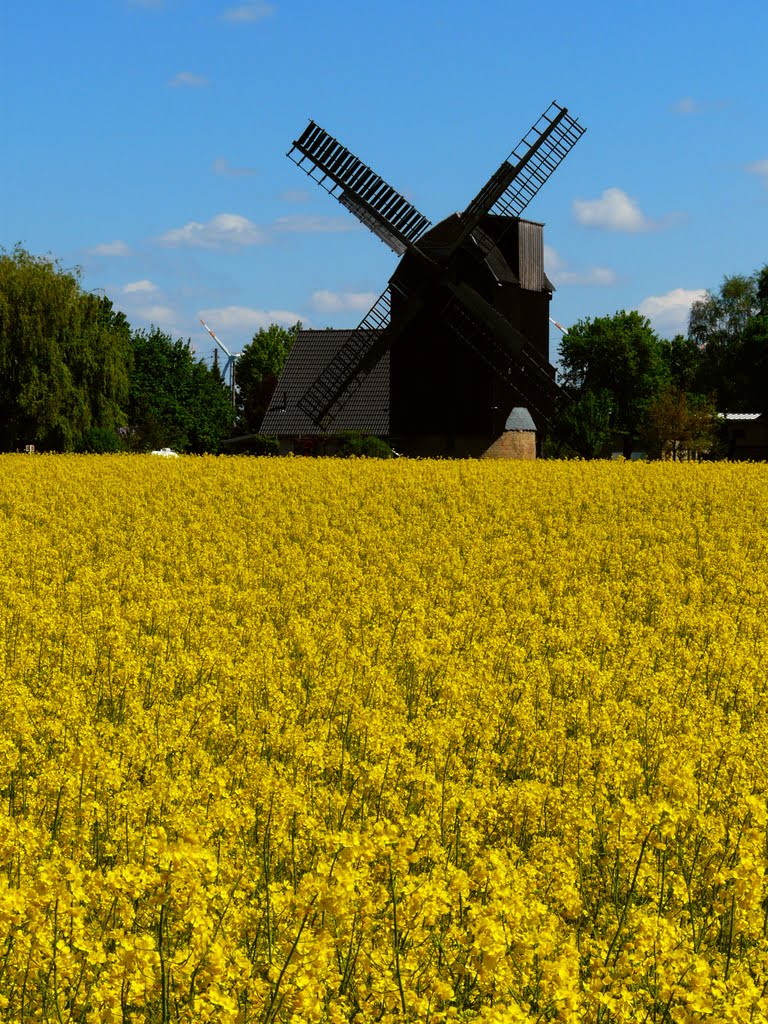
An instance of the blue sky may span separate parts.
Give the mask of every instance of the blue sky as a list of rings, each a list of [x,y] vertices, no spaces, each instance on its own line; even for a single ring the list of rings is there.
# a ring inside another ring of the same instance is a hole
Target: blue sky
[[[768,4],[756,0],[623,3],[549,1],[545,4],[443,0],[312,3],[307,0],[5,0],[0,17],[4,143],[1,156],[0,245],[55,255],[65,267],[81,266],[86,290],[104,290],[136,328],[153,324],[192,343],[207,358],[214,346],[197,319],[203,317],[233,352],[241,350],[259,326],[302,320],[305,326],[354,326],[384,287],[397,261],[392,252],[285,158],[292,141],[312,118],[359,156],[433,221],[463,207],[553,99],[568,107],[588,131],[525,213],[545,223],[548,271],[556,286],[551,315],[562,323],[639,308],[666,337],[685,327],[690,302],[728,274],[750,273],[768,262]]]

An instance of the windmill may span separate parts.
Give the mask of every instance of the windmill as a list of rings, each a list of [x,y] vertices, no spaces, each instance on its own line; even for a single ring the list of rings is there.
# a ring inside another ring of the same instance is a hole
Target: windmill
[[[227,358],[222,374],[225,381],[229,372],[231,397],[234,406],[236,398],[235,383],[235,365],[236,361],[239,357],[240,353],[232,354],[208,325],[199,317],[201,323],[212,338],[225,354]],[[213,353],[216,354],[216,349]]]
[[[543,269],[543,225],[520,219],[523,211],[585,131],[566,109],[553,102],[461,213],[452,214],[434,226],[415,207],[313,120],[294,142],[287,156],[401,257],[385,291],[319,370],[311,358],[294,378],[304,380],[295,407],[320,433],[333,431],[356,392],[389,360],[391,433],[396,437],[430,430],[440,416],[454,433],[488,428],[490,412],[511,401],[528,407],[541,427],[548,423],[558,390],[548,356],[548,304],[553,289]],[[283,405],[268,409],[261,431],[280,434],[280,411],[285,411],[287,390],[279,382],[277,392]]]

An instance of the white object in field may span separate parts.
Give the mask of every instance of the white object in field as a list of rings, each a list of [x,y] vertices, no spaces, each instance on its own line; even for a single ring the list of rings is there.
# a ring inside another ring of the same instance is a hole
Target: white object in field
[[[177,453],[170,448],[165,447],[160,449],[151,451],[151,454],[156,456],[169,457],[178,457],[178,453]]]

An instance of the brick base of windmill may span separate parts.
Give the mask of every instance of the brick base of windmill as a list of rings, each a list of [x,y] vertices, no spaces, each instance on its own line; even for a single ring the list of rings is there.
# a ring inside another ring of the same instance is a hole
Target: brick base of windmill
[[[492,459],[505,459],[534,460],[536,456],[536,426],[528,410],[521,407],[514,407],[506,421],[504,431],[490,447],[482,454],[481,458]]]

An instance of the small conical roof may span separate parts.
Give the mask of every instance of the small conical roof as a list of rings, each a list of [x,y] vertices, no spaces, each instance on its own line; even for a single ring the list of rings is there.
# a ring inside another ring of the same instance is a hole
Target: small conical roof
[[[511,411],[505,424],[505,431],[536,431],[536,426],[527,408],[521,407],[515,407]]]

